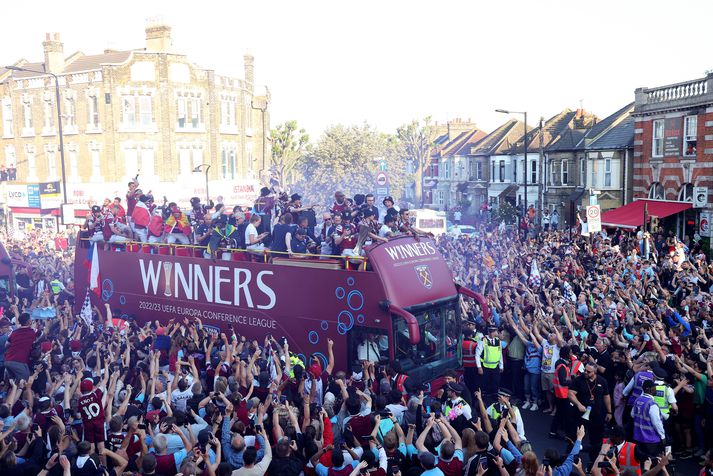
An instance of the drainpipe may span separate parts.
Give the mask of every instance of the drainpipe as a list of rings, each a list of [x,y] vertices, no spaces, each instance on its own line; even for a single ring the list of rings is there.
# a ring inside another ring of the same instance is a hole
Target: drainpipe
[[[622,206],[627,204],[627,190],[628,178],[629,174],[628,172],[629,154],[629,150],[625,148],[624,153],[623,175],[622,192]]]

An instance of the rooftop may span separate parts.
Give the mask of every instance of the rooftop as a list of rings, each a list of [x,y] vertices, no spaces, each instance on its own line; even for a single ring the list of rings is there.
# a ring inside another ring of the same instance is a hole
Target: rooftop
[[[651,88],[638,88],[635,92],[635,102],[634,115],[644,115],[648,113],[658,113],[666,111],[673,111],[702,106],[709,106],[713,104],[713,72],[708,72],[705,77],[668,85]]]

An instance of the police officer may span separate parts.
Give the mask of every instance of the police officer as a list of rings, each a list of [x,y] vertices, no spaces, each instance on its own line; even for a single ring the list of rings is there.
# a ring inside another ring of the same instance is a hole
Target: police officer
[[[482,379],[481,385],[486,396],[494,397],[499,389],[500,377],[503,370],[502,345],[498,335],[498,328],[492,325],[488,327],[488,335],[483,338],[478,344],[476,352],[476,365],[478,369],[478,373]]]
[[[654,400],[661,412],[663,420],[664,428],[666,435],[671,435],[672,420],[670,419],[671,411],[678,413],[677,401],[673,389],[664,382],[668,375],[666,370],[658,366],[652,368],[654,377],[655,389],[654,396]],[[666,444],[671,444],[667,440]]]
[[[477,357],[478,340],[476,340],[474,331],[466,328],[463,333],[462,352],[462,359],[464,371],[464,382],[467,388],[472,392],[478,387],[478,372],[476,363]]]
[[[643,453],[652,458],[656,458],[663,449],[663,442],[665,439],[665,431],[663,425],[663,418],[659,407],[654,400],[654,396],[656,385],[653,380],[645,380],[642,386],[643,393],[635,400],[632,410],[634,440],[642,451]]]
[[[53,295],[58,296],[61,292],[65,290],[65,288],[63,284],[59,279],[60,276],[59,273],[55,273],[53,277],[53,279],[50,283],[50,287]]]
[[[560,351],[558,360],[556,361],[553,381],[556,413],[552,421],[549,435],[552,439],[558,437],[558,431],[567,429],[565,424],[570,407],[568,396],[570,382],[571,348],[565,345]]]

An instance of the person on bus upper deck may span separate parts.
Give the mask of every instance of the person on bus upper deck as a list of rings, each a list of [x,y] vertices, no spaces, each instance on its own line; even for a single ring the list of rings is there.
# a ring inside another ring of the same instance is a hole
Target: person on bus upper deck
[[[310,241],[315,242],[313,243],[318,243],[318,239],[314,234],[314,228],[310,226],[308,217],[302,214],[299,221],[297,224],[299,228],[305,230],[306,234]]]
[[[174,204],[169,208],[171,213],[166,220],[164,228],[165,236],[165,241],[169,244],[179,243],[187,245],[190,244],[190,236],[192,233],[190,223],[186,215],[179,209],[177,205]]]
[[[384,219],[384,222],[381,226],[378,233],[380,237],[389,238],[398,235],[398,229],[396,226],[396,220],[394,215],[387,213]]]
[[[213,220],[211,215],[207,214],[203,216],[203,223],[199,224],[195,229],[195,244],[198,246],[207,246],[211,236],[213,228],[212,224]]]
[[[272,216],[272,212],[275,206],[275,197],[271,190],[267,187],[262,187],[260,191],[260,196],[254,201],[254,210],[262,219],[260,227],[258,231],[261,233],[265,231],[271,231]]]
[[[370,209],[366,209],[363,216],[363,219],[359,226],[366,226],[368,229],[368,237],[367,242],[379,241],[380,242],[388,242],[388,238],[380,236],[380,230],[382,225],[377,222],[375,213]]]
[[[386,211],[388,214],[388,211],[393,209],[397,214],[399,211],[399,207],[395,206],[395,203],[393,197],[389,196],[387,196],[382,200],[382,204],[386,207]]]
[[[279,222],[273,228],[272,236],[271,251],[275,253],[274,257],[285,257],[288,250],[288,244],[290,241],[295,230],[295,228],[292,222],[292,214],[288,213],[284,213],[280,218]]]
[[[349,206],[345,196],[344,192],[340,191],[335,191],[335,200],[330,208],[330,212],[335,215],[342,215],[344,211],[346,211]]]
[[[310,258],[306,255],[309,251],[310,241],[305,230],[302,228],[297,228],[294,233],[294,237],[291,237],[288,247],[289,249],[289,257],[295,259],[301,259]]]
[[[139,184],[137,177],[132,180],[128,183],[128,190],[126,194],[126,200],[127,207],[126,211],[128,216],[132,216],[134,208],[141,194],[138,188]]]
[[[232,214],[228,220],[228,223],[234,226],[237,230],[235,234],[236,247],[239,249],[246,249],[245,236],[245,231],[249,223],[246,218],[245,214],[240,206],[234,206]]]
[[[335,226],[335,232],[336,236],[334,242],[338,247],[342,256],[355,256],[354,248],[357,243],[357,230],[351,222],[352,218],[350,212],[345,212],[342,216],[342,223]]]
[[[101,207],[97,205],[93,205],[91,209],[90,213],[87,217],[86,223],[86,227],[89,232],[90,242],[99,242],[104,241],[104,237],[103,230],[104,226],[102,212]]]
[[[377,222],[379,219],[379,211],[378,207],[375,206],[375,198],[373,194],[370,193],[365,195],[365,209],[373,211]]]
[[[126,211],[121,204],[121,198],[117,196],[114,199],[113,204],[115,208],[119,209],[114,213],[118,222],[125,224],[127,223],[127,215]]]
[[[287,211],[293,215],[293,223],[299,223],[302,211],[303,212],[311,209],[315,206],[306,207],[302,205],[302,198],[299,194],[295,193],[290,198],[290,203],[288,204]]]
[[[267,231],[259,234],[257,230],[260,225],[261,219],[259,215],[255,214],[250,217],[250,221],[245,230],[245,237],[246,249],[254,253],[261,254],[267,249],[263,241],[269,234]]]

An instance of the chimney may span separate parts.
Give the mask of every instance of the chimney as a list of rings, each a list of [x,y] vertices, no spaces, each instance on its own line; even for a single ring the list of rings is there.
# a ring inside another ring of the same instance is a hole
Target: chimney
[[[46,40],[42,43],[44,52],[44,66],[46,71],[57,74],[63,72],[65,66],[65,62],[63,48],[63,43],[61,42],[59,33],[46,33]]]
[[[476,128],[476,124],[470,121],[470,119],[464,121],[460,118],[456,118],[447,122],[448,138],[449,140],[453,140],[460,134],[467,131],[471,131]]]
[[[162,20],[158,18],[149,18],[146,22],[146,27],[145,31],[146,35],[146,45],[145,49],[150,52],[167,53],[170,49],[172,41],[171,38],[171,27]]]
[[[248,53],[244,55],[244,59],[245,79],[248,84],[254,84],[254,57]]]

